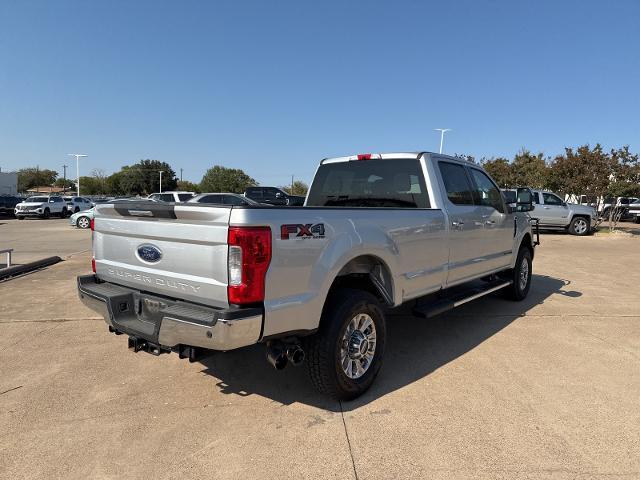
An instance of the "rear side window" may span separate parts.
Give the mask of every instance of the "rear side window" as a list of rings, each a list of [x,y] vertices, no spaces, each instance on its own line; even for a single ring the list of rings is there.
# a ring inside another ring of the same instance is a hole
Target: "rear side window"
[[[260,188],[248,188],[246,191],[246,195],[250,197],[251,198],[255,198],[262,199],[263,197],[262,189]]]
[[[197,201],[200,203],[221,204],[223,204],[221,195],[210,195],[202,197]]]
[[[473,205],[472,188],[464,167],[458,164],[446,162],[439,162],[439,167],[443,180],[448,199],[452,203],[456,205]]]
[[[179,197],[180,202],[185,202],[192,198],[194,196],[191,194],[178,194],[178,199]]]
[[[429,199],[422,174],[420,162],[416,159],[392,159],[388,160],[375,160],[353,161],[323,164],[319,168],[307,198],[307,206],[326,206],[406,208],[430,208]]]
[[[474,168],[470,169],[471,176],[475,185],[475,191],[476,201],[479,205],[491,207],[504,214],[503,202],[499,190],[486,174],[483,172]]]

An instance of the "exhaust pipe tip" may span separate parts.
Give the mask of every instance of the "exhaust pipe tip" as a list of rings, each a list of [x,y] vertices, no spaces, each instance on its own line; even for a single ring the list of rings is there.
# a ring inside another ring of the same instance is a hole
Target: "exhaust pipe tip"
[[[288,348],[286,354],[288,361],[294,366],[300,366],[304,362],[305,356],[304,350],[299,346],[296,345]]]
[[[286,353],[282,349],[274,347],[267,347],[267,359],[270,364],[277,370],[283,370],[287,366],[288,360]]]

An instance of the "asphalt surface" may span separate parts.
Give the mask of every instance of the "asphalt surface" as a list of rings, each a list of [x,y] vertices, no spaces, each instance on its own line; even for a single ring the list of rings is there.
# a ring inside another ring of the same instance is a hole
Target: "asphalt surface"
[[[338,403],[315,393],[301,368],[276,372],[265,362],[263,348],[255,347],[212,356],[192,364],[172,354],[159,357],[127,351],[125,337],[109,334],[103,321],[80,304],[75,294],[75,276],[90,271],[89,232],[70,229],[63,223],[10,220],[0,227],[1,243],[9,231],[25,251],[67,256],[64,263],[0,284],[0,478],[8,478],[310,478],[548,479],[640,478],[640,299],[634,286],[640,285],[640,235],[600,235],[581,238],[557,234],[544,235],[534,261],[534,279],[529,298],[517,304],[495,296],[484,298],[430,321],[414,318],[400,310],[389,317],[388,357],[373,388],[357,401]]]

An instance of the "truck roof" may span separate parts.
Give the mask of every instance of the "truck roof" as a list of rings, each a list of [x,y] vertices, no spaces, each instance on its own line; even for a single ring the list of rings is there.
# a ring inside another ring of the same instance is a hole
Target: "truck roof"
[[[412,152],[399,152],[377,153],[366,153],[346,156],[326,158],[321,160],[320,164],[337,163],[342,162],[362,160],[375,160],[373,159],[384,160],[416,158],[416,159],[425,154],[431,154],[457,161],[467,162],[466,158],[458,157],[454,157],[449,155],[439,154],[427,151],[416,151]]]

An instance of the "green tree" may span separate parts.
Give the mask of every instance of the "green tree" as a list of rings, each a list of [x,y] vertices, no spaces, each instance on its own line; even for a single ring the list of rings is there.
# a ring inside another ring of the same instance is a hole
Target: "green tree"
[[[614,171],[612,181],[610,185],[609,192],[611,196],[631,196],[636,197],[640,196],[640,160],[638,154],[632,154],[629,150],[628,145],[618,149],[612,149],[610,154],[613,162],[613,167]]]
[[[189,181],[183,180],[178,180],[176,189],[180,191],[186,191],[198,193],[200,192],[200,188],[199,185]]]
[[[294,181],[293,186],[289,185],[280,187],[282,190],[291,195],[306,196],[309,188],[305,182],[299,181]]]
[[[28,168],[25,168],[18,170],[18,191],[23,192],[31,188],[41,186],[51,186],[55,181],[57,176],[57,172],[49,169],[40,169],[37,167],[32,167]]]
[[[228,168],[221,166],[214,166],[206,171],[200,183],[200,190],[203,192],[218,192],[243,193],[247,187],[257,185],[257,182],[246,174],[243,170]]]
[[[72,190],[76,188],[75,182],[69,179],[59,178],[58,177],[54,183],[55,186],[61,188],[65,188],[68,190]]]
[[[501,188],[507,188],[517,186],[515,182],[512,166],[507,159],[500,157],[497,158],[483,159],[482,158],[481,163],[485,169]]]
[[[160,188],[160,171],[162,171],[162,191],[175,190],[177,183],[177,179],[174,171],[168,163],[155,160],[146,159],[141,161],[136,164],[122,167],[120,171],[106,179],[105,183],[109,188],[112,194],[121,195],[147,195],[151,193],[158,192]]]
[[[542,153],[534,154],[523,148],[515,157],[511,165],[513,186],[526,186],[534,188],[545,188],[548,180],[548,168]]]
[[[101,181],[93,176],[80,176],[80,195],[99,195],[105,193],[104,185]]]

